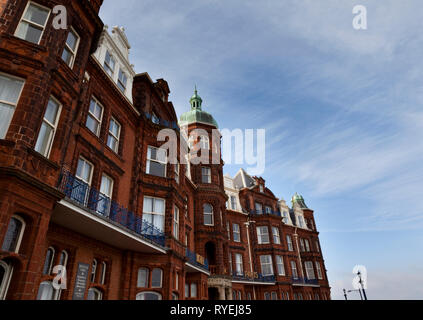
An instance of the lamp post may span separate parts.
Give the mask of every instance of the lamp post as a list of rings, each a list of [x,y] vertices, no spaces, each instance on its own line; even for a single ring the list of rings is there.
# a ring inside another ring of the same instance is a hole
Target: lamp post
[[[253,274],[253,270],[252,257],[250,241],[249,232],[249,228],[250,224],[255,223],[255,221],[251,221],[249,217],[247,221],[247,222],[243,223],[246,225],[247,231],[247,240],[249,252],[249,254],[250,270],[251,274]],[[253,297],[255,301],[256,299],[256,294],[254,284],[253,285]]]
[[[348,299],[347,298],[347,294],[346,289],[343,289],[344,295],[346,302]]]
[[[354,292],[358,291],[360,295],[361,300],[363,300],[363,297],[360,289],[356,290],[349,290],[348,293]]]
[[[361,276],[361,272],[359,271],[358,270],[357,274],[359,277],[359,282],[361,286],[363,292],[364,298],[364,300],[368,300],[366,295],[363,283]]]

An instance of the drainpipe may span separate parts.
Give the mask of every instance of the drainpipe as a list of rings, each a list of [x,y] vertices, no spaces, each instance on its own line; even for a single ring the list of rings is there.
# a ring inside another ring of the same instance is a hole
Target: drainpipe
[[[251,274],[253,274],[253,270],[252,257],[250,241],[249,232],[249,227],[251,223],[255,223],[255,221],[251,221],[249,220],[245,223],[247,230],[247,240],[249,252],[249,256],[250,270]],[[254,300],[256,300],[256,296],[255,287],[253,283],[253,296]]]
[[[303,282],[305,282],[305,279],[304,272],[302,264],[301,257],[300,253],[298,239],[297,228],[296,226],[294,236],[297,248],[298,258],[300,266]]]

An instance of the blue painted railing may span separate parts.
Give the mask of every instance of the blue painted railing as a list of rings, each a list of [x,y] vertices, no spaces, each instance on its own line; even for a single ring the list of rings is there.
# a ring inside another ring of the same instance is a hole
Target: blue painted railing
[[[67,171],[63,171],[60,176],[58,189],[64,193],[68,199],[88,209],[91,213],[99,215],[104,217],[139,235],[148,240],[163,247],[165,246],[165,234],[159,229],[147,221],[139,217],[116,202],[111,200],[102,194],[97,190],[91,187],[86,183],[77,178]]]
[[[209,266],[208,261],[205,257],[204,260],[204,264],[200,263],[197,258],[197,254],[196,253],[191,251],[187,248],[186,249],[186,257],[188,258],[188,262],[191,264],[201,268],[207,271],[209,271]]]
[[[254,277],[248,277],[242,273],[242,274],[237,273],[239,272],[234,271],[232,276],[234,280],[246,281],[261,282],[269,282],[271,283],[276,281],[276,279],[274,275],[265,276],[259,273],[255,273]]]
[[[274,211],[266,212],[265,210],[259,211],[261,210],[250,210],[250,214],[253,215],[274,215],[280,217],[282,217],[281,213],[278,211]]]
[[[297,278],[292,277],[292,283],[295,284],[302,284],[315,285],[319,285],[319,281],[316,279],[300,278],[301,277]]]

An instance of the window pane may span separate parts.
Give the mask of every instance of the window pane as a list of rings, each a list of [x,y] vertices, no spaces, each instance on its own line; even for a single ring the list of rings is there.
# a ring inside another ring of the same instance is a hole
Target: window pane
[[[159,288],[163,285],[161,284],[162,278],[162,270],[160,269],[155,268],[152,272],[152,281],[151,286],[155,288]]]
[[[11,218],[5,237],[2,247],[2,251],[15,252],[16,248],[19,240],[20,233],[22,228],[22,222],[15,218]]]
[[[165,164],[157,163],[159,162],[150,161],[148,162],[149,166],[147,173],[153,175],[161,177],[165,177],[165,171],[166,167]]]
[[[138,287],[142,287],[144,288],[148,286],[148,273],[149,275],[148,269],[144,268],[140,268],[138,272],[138,278],[137,285]]]
[[[24,21],[22,21],[19,26],[18,29],[17,33],[17,37],[28,41],[37,44],[40,40],[43,30],[38,27],[35,27]]]
[[[25,19],[38,24],[44,26],[47,19],[47,17],[49,13],[49,11],[43,8],[30,4],[24,16],[24,20]]]
[[[144,197],[143,212],[153,212],[153,199],[148,197]]]
[[[78,39],[77,35],[71,30],[68,34],[68,35],[66,43],[73,51],[75,51]]]
[[[67,65],[70,65],[72,61],[73,55],[69,49],[65,47],[62,54],[62,59],[65,61]]]
[[[21,80],[10,78],[0,74],[0,100],[14,105],[16,104],[22,88],[24,82]]]
[[[41,127],[35,148],[35,151],[39,152],[41,154],[46,156],[49,150],[50,144],[50,140],[52,136],[53,130],[53,128],[44,122]]]
[[[37,296],[37,300],[52,300],[53,298],[53,296],[54,290],[51,282],[42,282],[39,287],[38,295]]]

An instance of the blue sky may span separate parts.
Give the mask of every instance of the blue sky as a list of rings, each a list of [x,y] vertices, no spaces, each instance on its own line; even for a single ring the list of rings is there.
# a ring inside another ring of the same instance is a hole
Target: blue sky
[[[351,288],[353,266],[360,264],[368,269],[368,298],[373,299],[423,299],[423,108],[423,20],[421,16],[423,5],[422,0],[354,0],[262,0],[258,1],[236,0],[177,0],[125,0],[117,1],[105,0],[101,13],[102,20],[111,27],[115,25],[124,26],[132,47],[130,58],[137,72],[148,72],[153,79],[164,78],[169,82],[172,100],[179,115],[189,109],[189,101],[195,83],[204,101],[203,108],[214,115],[221,128],[266,128],[266,169],[263,177],[276,196],[289,200],[295,192],[301,193],[310,207],[314,209],[334,300],[342,298],[342,288]],[[366,5],[368,12],[368,30],[355,31],[352,26],[352,8],[358,4]],[[238,170],[238,166],[226,166],[225,171],[232,175]]]

